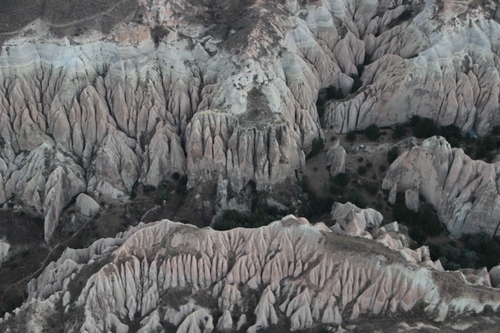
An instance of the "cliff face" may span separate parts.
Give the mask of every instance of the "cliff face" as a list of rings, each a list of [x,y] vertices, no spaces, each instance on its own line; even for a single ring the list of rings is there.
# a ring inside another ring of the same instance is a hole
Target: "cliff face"
[[[435,208],[440,219],[452,235],[456,237],[466,233],[486,232],[493,236],[498,235],[498,229],[500,218],[500,201],[498,177],[500,173],[500,167],[498,163],[491,164],[473,160],[459,148],[451,148],[443,137],[433,137],[424,141],[421,146],[417,146],[401,154],[391,165],[381,187],[390,191],[389,197],[394,200],[397,192],[405,192],[407,206],[418,210],[419,203],[419,195],[423,195]]]
[[[0,325],[7,332],[38,332],[47,327],[68,332],[206,332],[231,330],[254,332],[277,326],[290,331],[313,329],[319,326],[338,328],[355,325],[362,329],[429,329],[438,327],[448,330],[457,323],[453,316],[462,313],[462,324],[468,320],[466,313],[482,313],[486,306],[496,310],[500,305],[500,294],[495,290],[480,285],[490,286],[490,277],[485,270],[467,278],[459,272],[443,272],[439,263],[430,261],[427,247],[411,250],[404,245],[406,237],[399,235],[397,222],[380,229],[381,214],[373,210],[362,210],[349,203],[333,207],[332,214],[340,221],[333,233],[322,222],[312,227],[307,220],[291,215],[260,229],[237,229],[221,232],[164,220],[146,225],[142,224],[114,238],[98,240],[88,248],[79,250],[67,249],[59,260],[50,264],[38,278],[30,283],[28,301],[11,316],[7,315]],[[472,320],[477,326],[485,323],[476,315]],[[391,325],[380,319],[389,318]],[[366,227],[374,228],[370,235]]]
[[[484,2],[474,10],[468,2],[345,1],[246,1],[236,4],[232,1],[153,1],[97,2],[88,0],[80,4],[89,10],[73,11],[55,1],[49,1],[32,13],[34,21],[25,27],[21,20],[4,24],[1,34],[3,42],[0,58],[0,204],[14,197],[46,218],[45,239],[49,240],[63,209],[82,191],[100,202],[126,201],[136,182],[155,185],[175,172],[188,175],[188,187],[195,188],[203,181],[216,181],[219,175],[228,180],[228,188],[237,193],[252,179],[260,190],[293,177],[303,168],[306,154],[311,150],[312,140],[323,136],[315,104],[319,89],[332,85],[348,93],[355,82],[350,74],[360,74],[364,86],[344,100],[329,102],[323,122],[340,133],[374,123],[384,125],[404,121],[414,114],[433,117],[443,124],[455,123],[465,130],[473,128],[484,134],[499,122],[493,117],[498,105],[497,37],[499,27],[495,20],[496,3]],[[360,72],[365,59],[373,61]]]

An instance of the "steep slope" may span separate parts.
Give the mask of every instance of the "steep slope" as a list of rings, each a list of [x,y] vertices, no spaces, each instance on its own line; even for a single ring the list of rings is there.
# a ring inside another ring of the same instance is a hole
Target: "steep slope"
[[[466,233],[484,232],[497,237],[500,218],[500,206],[499,183],[500,167],[498,163],[491,164],[478,160],[473,160],[459,148],[452,148],[444,138],[435,136],[426,140],[421,144],[400,155],[390,167],[381,187],[390,191],[389,196],[393,204],[398,192],[404,192],[407,206],[417,210],[420,204],[419,195],[423,195],[435,208],[440,219],[452,235],[456,237]]]
[[[28,4],[10,2],[0,14],[4,19],[0,33],[4,41],[0,55],[0,205],[13,199],[45,217],[45,240],[49,241],[63,210],[80,193],[85,192],[99,203],[127,202],[135,183],[157,185],[174,172],[188,175],[188,188],[196,189],[205,183],[215,183],[220,174],[232,193],[238,193],[252,180],[260,190],[295,177],[304,167],[305,155],[311,151],[313,139],[323,136],[315,103],[319,89],[332,85],[347,93],[351,91],[354,81],[350,74],[362,75],[363,87],[343,100],[329,102],[323,123],[341,133],[374,123],[385,125],[405,121],[412,115],[430,116],[443,124],[455,123],[465,130],[474,129],[484,134],[499,122],[494,115],[498,105],[498,24],[495,20],[498,3],[491,1],[476,2],[460,1],[313,1],[281,0],[236,2],[225,0],[207,1],[171,0],[81,1],[74,8],[65,1],[31,1],[33,13],[16,21],[12,21]],[[373,61],[362,71],[364,61]]]
[[[497,310],[500,305],[500,292],[480,285],[489,285],[490,278],[487,273],[472,286],[460,272],[442,272],[440,265],[429,260],[428,248],[421,248],[414,251],[404,247],[398,237],[392,238],[398,226],[391,223],[391,232],[382,227],[376,231],[378,241],[335,234],[343,233],[340,229],[333,233],[322,223],[312,226],[304,219],[290,215],[268,226],[257,229],[235,229],[224,232],[198,228],[165,220],[133,228],[114,239],[101,239],[88,248],[79,250],[67,249],[59,260],[50,264],[37,280],[30,282],[28,301],[12,315],[6,315],[1,327],[6,332],[38,332],[48,327],[55,331],[76,332],[152,332],[205,332],[231,330],[254,332],[270,327],[278,327],[292,331],[313,328],[319,325],[335,327],[357,325],[359,329],[371,327],[383,318],[390,318],[393,331],[411,327],[448,329],[457,323],[455,316],[461,315],[460,321],[467,322],[467,313],[481,313],[487,308]],[[378,211],[362,210],[350,204],[335,206],[332,212],[342,223],[342,229],[354,224],[366,232],[360,221],[379,224]],[[470,319],[476,326],[491,325],[497,320],[494,313],[489,314],[489,323],[476,316]],[[378,324],[387,332],[389,327],[386,322]]]

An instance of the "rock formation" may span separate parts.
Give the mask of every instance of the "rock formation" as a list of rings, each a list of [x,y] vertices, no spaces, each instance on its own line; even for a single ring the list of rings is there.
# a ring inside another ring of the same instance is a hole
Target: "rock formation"
[[[456,237],[467,233],[486,232],[493,236],[498,235],[498,228],[500,221],[500,197],[499,192],[500,186],[498,182],[500,171],[500,163],[490,164],[479,160],[475,161],[465,154],[461,148],[452,148],[444,138],[435,136],[424,141],[421,146],[417,146],[401,154],[390,167],[381,187],[390,191],[389,196],[394,201],[397,192],[405,192],[406,202],[409,207],[419,207],[419,195],[423,195],[435,208],[439,218],[444,224],[449,232]]]
[[[220,174],[228,183],[228,189],[237,193],[251,180],[260,190],[295,176],[304,166],[305,157],[312,147],[312,140],[323,136],[315,103],[319,89],[333,85],[348,94],[354,83],[351,74],[361,75],[363,88],[344,99],[328,103],[323,122],[339,132],[362,128],[372,123],[384,125],[406,121],[412,115],[430,116],[443,125],[454,123],[464,130],[477,129],[481,135],[500,122],[494,116],[499,106],[498,45],[499,25],[494,14],[498,7],[496,2],[486,0],[473,9],[474,2],[394,1],[249,1],[242,4],[224,0],[213,1],[210,6],[198,1],[136,0],[95,2],[84,0],[79,11],[52,5],[44,9],[35,6],[28,16],[17,19],[19,12],[9,6],[2,15],[0,65],[0,203],[15,199],[45,218],[45,238],[49,241],[64,207],[82,192],[99,202],[126,202],[135,182],[156,186],[173,173],[187,174],[191,189],[206,181],[216,183]],[[361,64],[371,59],[361,74]]]
[[[20,308],[5,316],[0,327],[5,332],[37,332],[51,324],[53,330],[69,332],[151,332],[210,332],[215,329],[254,332],[275,325],[294,331],[324,326],[338,328],[353,325],[364,327],[364,318],[371,317],[370,321],[389,316],[396,318],[393,325],[432,325],[445,328],[454,323],[453,314],[481,313],[487,306],[496,311],[500,305],[500,292],[480,285],[490,280],[487,272],[481,273],[482,280],[471,272],[477,285],[468,284],[464,275],[458,272],[443,272],[439,262],[433,264],[425,247],[413,251],[403,245],[385,241],[397,234],[397,224],[388,225],[388,229],[375,227],[380,223],[377,213],[349,205],[334,207],[333,212],[343,212],[338,218],[350,224],[361,216],[375,224],[372,234],[378,233],[377,242],[370,239],[340,235],[330,231],[322,222],[312,227],[306,219],[289,216],[260,229],[236,229],[220,232],[165,220],[135,227],[115,238],[100,239],[84,250],[67,249],[58,261],[51,263],[39,277],[30,283],[28,301]],[[417,320],[396,314],[418,312]],[[347,218],[343,213],[352,212]],[[482,320],[476,316],[473,321]]]
[[[329,147],[325,155],[326,165],[329,168],[330,174],[333,177],[340,173],[345,173],[345,160],[346,152],[343,147],[339,145],[338,139],[334,144]]]

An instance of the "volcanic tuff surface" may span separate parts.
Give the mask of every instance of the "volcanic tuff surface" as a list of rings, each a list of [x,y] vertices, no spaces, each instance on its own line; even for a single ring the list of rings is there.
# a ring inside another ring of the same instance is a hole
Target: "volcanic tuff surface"
[[[499,319],[492,313],[487,320],[477,316],[469,318],[469,313],[481,313],[487,308],[495,310],[500,306],[500,293],[490,287],[490,278],[486,269],[466,278],[461,272],[443,272],[440,263],[430,261],[427,247],[411,250],[405,247],[406,238],[398,232],[397,222],[378,229],[381,214],[373,210],[362,210],[348,203],[344,205],[337,204],[332,211],[341,226],[332,232],[322,223],[311,226],[307,220],[291,215],[259,229],[237,229],[221,232],[165,220],[135,227],[115,238],[101,239],[85,249],[67,249],[58,261],[50,264],[38,278],[30,283],[28,301],[11,316],[1,321],[0,328],[7,332],[39,332],[43,329],[68,332],[207,332],[232,330],[255,332],[267,329],[293,331],[329,326],[344,332],[342,327],[364,331],[400,332],[411,328],[452,330],[456,327],[473,327],[477,329],[493,324]],[[370,233],[365,229],[370,226],[375,229]],[[352,237],[345,234],[360,235],[364,237]]]
[[[0,204],[13,199],[45,218],[45,240],[50,240],[63,210],[82,192],[100,204],[127,200],[136,182],[155,186],[175,172],[188,175],[188,188],[197,188],[203,182],[216,182],[220,174],[231,192],[237,193],[252,179],[260,190],[293,177],[304,167],[305,156],[311,149],[312,139],[323,136],[315,104],[319,89],[332,85],[349,94],[354,81],[350,74],[360,74],[364,87],[342,100],[330,101],[326,107],[323,123],[341,133],[375,123],[385,125],[406,121],[411,115],[429,116],[444,125],[454,123],[466,131],[475,128],[481,135],[497,124],[499,81],[497,3],[492,1],[297,1],[293,0],[253,1],[168,1],[164,0],[86,1],[8,1],[0,13],[2,44],[0,61]]]
[[[390,191],[389,198],[394,204],[397,192],[404,192],[407,206],[418,210],[420,203],[419,195],[423,195],[433,206],[437,211],[439,217],[451,234],[456,237],[465,234],[484,232],[497,237],[500,220],[500,185],[499,181],[500,163],[488,163],[478,160],[473,160],[460,148],[452,148],[444,138],[435,136],[426,140],[421,144],[400,155],[391,165],[381,187]]]

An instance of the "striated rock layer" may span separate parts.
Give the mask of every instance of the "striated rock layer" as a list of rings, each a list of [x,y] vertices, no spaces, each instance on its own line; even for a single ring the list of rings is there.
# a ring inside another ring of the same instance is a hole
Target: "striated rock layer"
[[[257,229],[237,229],[221,232],[164,220],[146,225],[142,224],[117,237],[98,240],[88,248],[79,250],[67,249],[59,260],[50,264],[38,278],[30,283],[28,301],[12,315],[6,315],[0,327],[6,332],[38,332],[50,325],[52,330],[70,332],[209,332],[216,330],[233,330],[253,332],[276,325],[293,331],[325,326],[365,325],[367,316],[372,321],[389,316],[395,318],[394,325],[417,325],[445,327],[456,314],[480,313],[487,307],[496,311],[500,305],[500,292],[480,285],[490,283],[488,273],[475,285],[466,282],[465,276],[458,272],[443,272],[440,264],[431,262],[426,247],[414,251],[405,247],[394,233],[397,229],[397,223],[373,232],[378,241],[338,234],[331,231],[322,223],[312,226],[307,220],[290,215],[265,227]],[[361,234],[368,225],[375,226],[380,223],[380,214],[372,210],[362,210],[350,204],[335,206],[332,213],[337,214],[343,229],[354,230],[348,225],[356,225]],[[417,319],[426,323],[412,321],[408,315],[398,318],[401,313],[418,314]]]
[[[314,139],[323,136],[315,103],[319,89],[333,85],[347,94],[355,83],[350,74],[362,75],[363,88],[342,100],[329,102],[323,122],[340,133],[374,124],[387,125],[405,121],[414,114],[431,117],[444,125],[455,123],[465,131],[475,128],[482,135],[498,123],[495,114],[499,107],[498,42],[500,35],[496,2],[442,1],[300,1],[296,0],[236,1],[150,0],[105,1],[83,0],[77,10],[55,5],[34,6],[33,13],[14,22],[19,13],[8,6],[16,16],[0,14],[2,46],[0,56],[0,205],[13,198],[45,217],[45,239],[49,241],[63,210],[79,193],[85,193],[99,204],[112,201],[125,202],[136,182],[155,186],[175,172],[188,175],[188,188],[194,188],[206,181],[215,183],[221,174],[229,189],[237,193],[252,180],[260,190],[296,176],[303,168]],[[22,28],[28,18],[36,19]],[[364,61],[372,62],[362,71]]]
[[[499,235],[498,230],[500,222],[500,185],[499,181],[500,167],[498,163],[491,164],[478,160],[473,160],[459,148],[452,148],[444,138],[435,136],[424,141],[421,146],[417,146],[401,154],[390,167],[381,187],[390,191],[389,196],[394,203],[397,191],[405,193],[407,206],[417,209],[420,204],[418,195],[422,195],[435,207],[439,218],[453,236],[457,237],[465,233],[486,232],[493,236]]]

